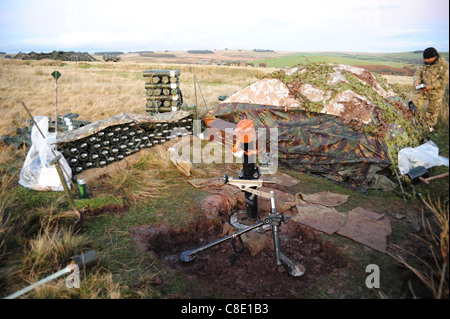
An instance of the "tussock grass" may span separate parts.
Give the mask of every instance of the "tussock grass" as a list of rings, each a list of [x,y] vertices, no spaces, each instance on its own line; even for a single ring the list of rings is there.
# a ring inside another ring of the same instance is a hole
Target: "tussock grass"
[[[422,222],[425,233],[423,237],[415,236],[425,243],[429,250],[429,254],[428,258],[420,257],[410,253],[413,257],[413,261],[408,260],[399,255],[389,254],[412,272],[428,289],[432,294],[435,299],[448,299],[449,295],[449,209],[448,202],[442,204],[439,199],[435,203],[429,199],[424,201],[425,205],[431,213],[431,218],[426,218],[423,210],[422,213]],[[415,297],[417,296],[410,284],[410,292]]]
[[[6,290],[9,294],[19,290],[48,276],[66,267],[70,261],[70,257],[81,253],[90,243],[89,239],[81,235],[73,235],[72,231],[57,224],[48,224],[42,228],[37,236],[24,241],[22,253],[16,253],[16,259],[6,260],[7,270],[1,271],[2,279],[7,286]],[[18,255],[22,257],[17,259]]]
[[[114,281],[112,274],[104,268],[102,268],[89,275],[84,273],[80,281],[80,288],[67,288],[65,282],[64,277],[61,277],[62,279],[43,285],[33,291],[33,298],[38,299],[120,299],[124,298],[124,287]]]
[[[41,229],[40,233],[34,238],[29,241],[27,247],[25,248],[26,254],[24,261],[24,266],[21,270],[28,269],[30,273],[38,273],[46,272],[50,269],[57,269],[69,261],[71,256],[77,255],[84,248],[89,244],[89,240],[82,235],[73,235],[72,231],[57,225],[47,225],[45,228]]]
[[[166,146],[158,145],[150,149],[144,149],[118,162],[113,163],[100,169],[90,170],[84,172],[79,176],[85,179],[89,187],[97,196],[108,195],[112,195],[119,198],[124,198],[132,204],[146,198],[157,198],[170,187],[163,180],[165,174],[177,171],[170,159],[170,156]]]

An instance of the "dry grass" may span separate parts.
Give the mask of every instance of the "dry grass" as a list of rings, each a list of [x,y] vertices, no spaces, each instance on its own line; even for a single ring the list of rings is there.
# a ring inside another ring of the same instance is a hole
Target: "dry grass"
[[[413,273],[428,289],[436,299],[448,299],[449,295],[449,207],[448,203],[442,203],[438,201],[434,203],[424,200],[426,206],[432,212],[432,216],[431,220],[425,218],[422,212],[422,219],[425,232],[424,237],[417,237],[424,242],[429,249],[430,257],[425,259],[410,253],[419,264],[419,266],[398,255],[391,255]],[[416,295],[412,288],[410,287],[412,295]]]
[[[47,60],[33,61],[11,60],[0,60],[0,134],[11,134],[15,128],[23,126],[23,120],[28,119],[26,113],[21,104],[23,100],[34,116],[39,115],[54,117],[55,113],[55,81],[50,74],[57,69],[62,75],[58,82],[58,114],[62,115],[70,112],[80,114],[79,119],[94,121],[124,112],[144,114],[146,101],[144,88],[145,82],[141,72],[150,69],[181,69],[180,84],[185,104],[190,105],[197,104],[201,110],[205,108],[202,98],[204,98],[208,107],[218,104],[218,96],[232,94],[251,83],[272,70],[269,69],[255,69],[239,67],[230,67],[187,65],[175,65],[153,64],[129,61],[112,64],[104,62],[62,62]],[[194,86],[194,74],[200,83],[200,88]],[[197,89],[197,99],[194,93]]]
[[[91,275],[87,276],[84,274],[80,281],[80,288],[67,288],[66,286],[64,277],[60,277],[62,278],[38,287],[33,292],[33,298],[38,299],[123,299],[123,294],[122,290],[125,289],[118,283],[114,282],[112,274],[104,269],[100,269]]]
[[[59,270],[58,267],[64,265],[61,269],[65,267],[64,262],[68,263],[70,257],[78,254],[90,242],[87,238],[81,235],[74,235],[72,231],[68,230],[63,227],[57,226],[48,226],[43,228],[37,236],[28,242],[26,249],[25,247],[26,254],[22,271],[29,269],[29,273],[38,274],[48,271],[48,269],[54,269]]]
[[[170,160],[169,153],[166,146],[157,145],[151,149],[144,149],[122,160],[99,169],[85,171],[77,177],[85,179],[91,190],[96,193],[96,196],[107,195],[124,198],[134,204],[142,199],[149,198],[155,198],[161,195],[162,192],[168,189],[168,188],[161,176],[176,169]]]

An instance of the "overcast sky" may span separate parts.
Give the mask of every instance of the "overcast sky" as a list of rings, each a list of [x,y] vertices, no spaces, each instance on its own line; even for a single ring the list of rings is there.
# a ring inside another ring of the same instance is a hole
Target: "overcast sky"
[[[361,52],[396,52],[422,50],[432,45],[439,51],[449,51],[449,0],[443,0],[294,0],[226,0],[222,1],[212,0],[100,0],[0,0],[0,51],[9,53],[34,51],[47,52],[54,50],[68,50],[93,52],[100,51],[183,51],[197,49],[270,49],[278,51],[338,51]]]

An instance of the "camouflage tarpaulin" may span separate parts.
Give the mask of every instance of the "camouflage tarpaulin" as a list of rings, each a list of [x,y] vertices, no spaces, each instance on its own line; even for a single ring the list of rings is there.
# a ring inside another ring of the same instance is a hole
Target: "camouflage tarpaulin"
[[[367,188],[374,174],[397,162],[397,152],[404,147],[417,146],[423,135],[423,130],[399,92],[382,78],[373,74],[366,70],[352,66],[316,63],[287,70],[280,70],[232,95],[205,116],[204,120],[218,118],[234,123],[246,118],[254,120],[256,128],[278,128],[279,138],[278,146],[280,163],[297,170],[321,174],[335,181],[354,187]]]
[[[56,144],[66,143],[78,140],[96,133],[108,127],[116,125],[131,123],[139,124],[160,123],[168,123],[175,122],[191,115],[193,113],[186,111],[178,111],[176,112],[157,113],[153,115],[145,115],[129,113],[123,113],[101,120],[89,124],[72,131],[66,131],[58,135]]]
[[[265,105],[230,103],[221,105],[221,109],[215,116],[224,120],[235,123],[244,118],[251,119],[255,122],[255,127],[278,128],[278,149],[279,163],[296,170],[321,174],[335,181],[353,187],[361,187],[365,188],[370,181],[368,177],[387,167],[391,163],[383,146],[375,136],[355,130],[344,123],[339,117],[321,114],[308,114],[304,111],[294,107],[287,112],[283,107],[272,107]],[[268,146],[269,149],[269,136],[267,136]]]

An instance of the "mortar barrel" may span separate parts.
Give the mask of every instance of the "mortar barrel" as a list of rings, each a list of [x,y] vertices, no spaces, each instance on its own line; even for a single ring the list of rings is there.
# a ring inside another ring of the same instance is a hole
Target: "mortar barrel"
[[[164,76],[162,77],[161,78],[161,82],[164,83],[164,84],[169,83],[170,79],[168,78],[170,77]]]

